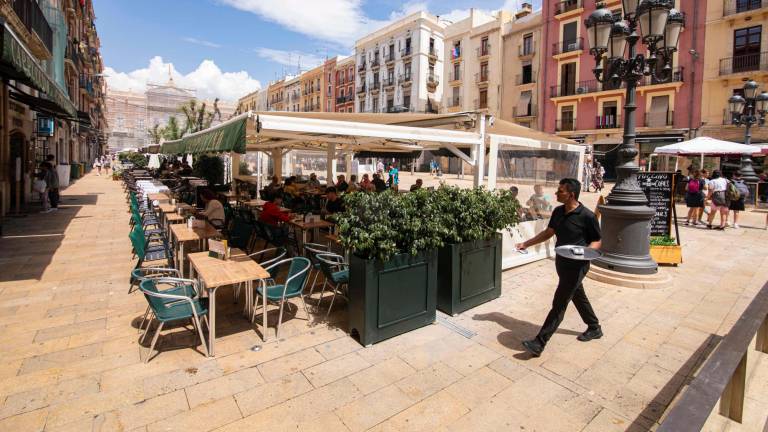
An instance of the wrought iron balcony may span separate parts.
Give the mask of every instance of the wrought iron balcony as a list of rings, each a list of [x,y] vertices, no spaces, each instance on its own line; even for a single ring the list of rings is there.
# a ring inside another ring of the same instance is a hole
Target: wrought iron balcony
[[[583,0],[566,0],[560,1],[555,2],[555,8],[554,6],[555,15],[558,15],[575,10],[583,7]]]
[[[623,127],[621,125],[621,119],[620,115],[603,115],[596,117],[595,128],[598,129],[611,129]]]
[[[438,57],[438,51],[436,47],[432,46],[433,47],[430,47],[428,51],[428,55],[429,59],[433,61],[437,59]]]
[[[519,57],[527,57],[532,56],[534,55],[536,50],[534,45],[532,44],[528,46],[524,45],[520,45],[519,48]]]
[[[381,82],[377,80],[375,80],[371,82],[370,87],[370,91],[373,92],[379,92],[380,90]]]
[[[555,128],[556,132],[575,131],[576,129],[576,117],[574,117],[569,119],[568,118],[564,119],[557,119]]]
[[[37,1],[33,0],[12,0],[12,6],[14,11],[24,26],[27,30],[36,34],[50,53],[53,53],[53,32]]]
[[[371,63],[371,69],[378,69],[380,66],[381,65],[378,57],[377,55]]]
[[[391,50],[384,58],[385,63],[389,64],[393,62],[395,62],[396,59],[394,50]]]
[[[413,48],[409,46],[402,49],[401,50],[401,58],[403,58],[411,56],[413,52],[412,49]]]
[[[724,58],[720,60],[720,75],[726,75],[757,71],[764,71],[768,70],[768,52],[761,52],[763,53],[748,54],[734,57]]]
[[[447,106],[452,108],[461,106],[461,97],[449,97],[447,103],[449,105]]]
[[[455,73],[455,71],[451,71],[449,75],[449,81],[456,81],[461,80],[461,72]]]
[[[723,15],[724,17],[732,15],[756,10],[768,7],[768,0],[724,0],[723,11]]]
[[[553,55],[555,55],[582,50],[583,48],[583,39],[584,38],[580,37],[575,39],[567,40],[553,44]]]
[[[534,73],[533,72],[529,74],[522,74],[516,75],[516,85],[522,85],[531,84],[536,82],[536,78]]]
[[[674,111],[668,111],[666,112],[649,112],[645,114],[645,126],[651,128],[655,128],[670,127],[674,125]]]
[[[358,71],[360,72],[365,71],[367,63],[364,60],[358,67]]]
[[[514,107],[513,110],[513,116],[516,117],[533,117],[537,116],[537,106],[533,104],[529,104],[524,110],[519,110],[518,107]]]
[[[569,96],[590,93],[598,91],[598,82],[595,80],[590,80],[588,81],[584,81],[569,83],[568,84],[551,86],[550,97],[554,98],[556,97]]]
[[[490,55],[491,44],[487,44],[486,45],[479,48],[477,48],[477,57],[480,58],[485,57]]]
[[[367,87],[365,83],[362,83],[361,85],[356,88],[356,93],[360,94],[361,93],[365,93],[367,88]]]
[[[489,80],[489,73],[485,72],[485,73],[480,72],[482,73],[476,73],[475,76],[475,80],[477,84],[487,84]]]
[[[398,78],[400,84],[404,86],[411,85],[412,83],[412,78],[410,73],[406,73],[408,74],[400,74]]]
[[[412,112],[413,108],[409,106],[403,105],[393,105],[391,106],[387,106],[385,110],[386,113],[397,113]]]

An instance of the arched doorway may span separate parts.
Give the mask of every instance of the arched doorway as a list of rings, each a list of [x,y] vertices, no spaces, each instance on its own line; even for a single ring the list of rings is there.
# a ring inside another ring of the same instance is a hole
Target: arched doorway
[[[11,184],[10,194],[11,202],[11,208],[18,213],[24,207],[25,201],[25,181],[26,153],[25,148],[26,142],[26,138],[24,134],[18,131],[12,131],[9,141],[10,145],[10,165],[9,169]]]

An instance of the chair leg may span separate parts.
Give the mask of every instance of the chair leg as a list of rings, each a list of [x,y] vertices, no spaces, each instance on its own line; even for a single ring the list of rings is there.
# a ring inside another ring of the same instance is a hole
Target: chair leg
[[[312,320],[311,319],[310,314],[309,314],[307,305],[304,299],[304,296],[299,296],[300,300],[301,299],[305,312],[307,319],[308,322]]]
[[[141,331],[145,322],[147,319],[148,315],[149,315],[151,310],[149,306],[147,306],[147,308],[144,314],[141,322],[138,328],[138,331]]]
[[[201,326],[199,319],[200,318],[194,317],[193,318],[193,322],[195,322],[202,345],[203,345],[206,356],[207,356],[209,352]]]
[[[338,286],[334,286],[333,289],[333,294],[332,299],[327,312],[326,315],[326,320],[328,320],[331,310],[337,294],[338,288]]]
[[[285,302],[285,298],[283,298],[280,303],[279,317],[276,329],[276,338],[280,339],[279,338],[280,330],[280,326],[282,321],[283,311]]]
[[[140,340],[140,344],[144,343],[145,340],[149,332],[151,327],[152,319],[151,317],[148,317],[148,320],[146,328]]]
[[[161,322],[160,323],[157,330],[156,331],[151,344],[149,351],[145,360],[145,363],[148,363],[149,360],[154,349],[154,348],[164,324],[165,323]]]
[[[268,330],[267,323],[268,325],[267,318],[267,305],[266,290],[265,288],[264,294],[266,295],[262,296],[263,312],[262,311],[263,318],[263,336],[264,342],[266,342],[268,338],[267,334]]]

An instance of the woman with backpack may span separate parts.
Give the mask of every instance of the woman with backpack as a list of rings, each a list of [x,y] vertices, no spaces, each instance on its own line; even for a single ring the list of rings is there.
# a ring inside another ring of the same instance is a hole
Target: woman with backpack
[[[741,171],[738,170],[733,173],[733,178],[729,187],[729,195],[731,195],[731,200],[729,206],[729,210],[733,211],[733,228],[739,229],[739,216],[740,212],[745,210],[745,201],[749,196],[750,192],[748,187],[743,180]]]
[[[685,186],[686,193],[685,200],[688,210],[686,225],[699,225],[699,221],[704,207],[704,194],[706,182],[703,178],[702,180],[701,171],[695,170],[692,176]]]
[[[715,217],[716,213],[720,212],[720,225],[714,229],[724,230],[726,226],[729,210],[729,204],[727,191],[728,189],[729,183],[726,179],[722,177],[719,170],[714,170],[708,187],[709,191],[709,196],[712,202],[709,216],[707,224],[708,229],[712,229],[712,223]]]

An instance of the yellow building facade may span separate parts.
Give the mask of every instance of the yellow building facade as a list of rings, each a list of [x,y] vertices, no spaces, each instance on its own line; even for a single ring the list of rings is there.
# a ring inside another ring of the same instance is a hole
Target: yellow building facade
[[[324,87],[324,65],[321,65],[304,73],[300,76],[301,88],[301,110],[305,112],[321,112],[325,101],[322,90]]]

